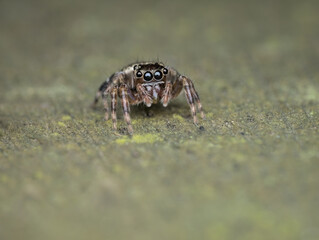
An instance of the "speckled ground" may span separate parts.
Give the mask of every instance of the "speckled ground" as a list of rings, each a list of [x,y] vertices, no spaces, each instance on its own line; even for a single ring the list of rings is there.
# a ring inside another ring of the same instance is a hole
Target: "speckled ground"
[[[161,239],[290,239],[319,239],[319,147],[319,43],[319,4],[315,1],[195,1],[106,1],[0,1],[0,239],[134,239],[138,240]],[[132,116],[135,135],[131,138],[126,135],[122,115],[119,114],[119,133],[111,131],[111,123],[103,121],[103,109],[95,110],[88,108],[98,86],[107,76],[130,62],[144,60],[161,60],[193,79],[202,100],[208,118],[201,122],[206,131],[201,131],[193,125],[186,101],[182,95],[166,108],[156,106],[151,108],[152,117],[146,117],[142,107],[132,107]]]

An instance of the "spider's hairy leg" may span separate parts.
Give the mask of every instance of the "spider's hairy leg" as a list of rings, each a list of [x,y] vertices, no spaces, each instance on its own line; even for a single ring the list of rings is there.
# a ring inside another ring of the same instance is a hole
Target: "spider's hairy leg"
[[[193,121],[196,126],[199,125],[196,123],[198,123],[196,115],[196,108],[194,102],[195,102],[195,98],[192,89],[192,84],[191,80],[184,76],[180,76],[179,79],[181,81],[182,81],[186,98],[191,110],[191,113],[193,117]]]
[[[116,130],[117,128],[117,117],[116,113],[117,101],[118,89],[119,88],[115,87],[111,90],[111,114],[113,125],[113,129]]]
[[[102,98],[105,112],[105,120],[107,121],[109,117],[109,109],[107,99],[107,97],[114,85],[112,82],[103,92],[102,94]]]
[[[197,104],[198,111],[199,111],[203,120],[205,117],[205,115],[203,111],[202,104],[201,104],[199,96],[194,86],[193,82],[189,79],[187,80],[189,80],[190,88],[191,91]]]
[[[127,85],[123,84],[119,87],[119,94],[121,98],[121,101],[123,110],[124,118],[128,126],[128,131],[131,136],[133,133],[133,129],[131,123],[130,112],[130,108],[128,96],[128,89]]]
[[[168,68],[168,73],[164,90],[161,101],[164,107],[166,107],[171,99],[177,96],[178,94],[178,92],[175,96],[174,92],[176,88],[176,81],[178,77],[178,72],[174,69],[170,67],[166,67]]]
[[[142,98],[138,92],[132,92],[132,90],[128,89],[128,94],[130,102],[131,105],[135,105],[140,103],[143,102]]]
[[[153,101],[151,97],[145,89],[141,84],[137,84],[136,87],[137,92],[138,92],[146,106],[149,107],[152,105]]]
[[[105,120],[107,121],[109,117],[109,111],[107,99],[108,92],[106,91],[104,91],[102,96],[103,104],[105,112]]]
[[[172,97],[172,83],[169,81],[167,81],[166,84],[164,91],[163,96],[161,100],[163,104],[164,107],[166,107],[171,99]]]

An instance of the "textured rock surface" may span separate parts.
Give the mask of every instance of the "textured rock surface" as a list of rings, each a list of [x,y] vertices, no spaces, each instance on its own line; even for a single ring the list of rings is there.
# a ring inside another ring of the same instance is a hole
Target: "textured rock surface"
[[[126,3],[118,1],[24,1],[1,1],[0,6],[0,188],[0,239],[258,239],[318,239],[319,137],[318,133],[319,117],[319,31],[318,2],[312,1],[200,1],[196,3],[183,1],[130,1]],[[202,131],[193,126],[187,102],[182,95],[167,107],[152,107],[152,117],[146,117],[142,107],[132,107],[132,116],[135,133],[133,139],[126,136],[121,112],[119,116],[120,134],[113,134],[110,122],[104,122],[102,109],[94,111],[88,108],[99,85],[106,77],[123,66],[138,59],[154,60],[158,58],[194,79],[208,118],[201,123],[206,130]]]

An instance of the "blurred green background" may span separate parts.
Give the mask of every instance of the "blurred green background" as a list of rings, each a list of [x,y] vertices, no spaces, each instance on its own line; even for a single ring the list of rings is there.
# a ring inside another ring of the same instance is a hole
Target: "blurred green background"
[[[138,240],[161,239],[319,239],[319,170],[319,104],[319,1],[165,1],[31,1],[0,1],[0,235],[0,239],[134,239]],[[152,116],[146,118],[143,107],[132,107],[132,118],[135,134],[132,139],[126,136],[125,123],[119,110],[119,134],[112,131],[110,122],[103,121],[103,109],[91,110],[89,106],[100,83],[108,76],[128,64],[137,60],[159,60],[175,68],[192,79],[200,95],[208,119],[200,121],[206,131],[201,131],[193,125],[188,106],[183,94],[166,108],[155,106],[151,108]]]

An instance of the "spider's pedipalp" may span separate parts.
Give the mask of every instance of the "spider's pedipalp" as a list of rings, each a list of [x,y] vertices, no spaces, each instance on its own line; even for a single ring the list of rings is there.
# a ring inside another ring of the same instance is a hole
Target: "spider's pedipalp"
[[[152,105],[153,101],[150,95],[149,94],[141,84],[137,84],[136,87],[137,92],[138,92],[146,106],[149,107]]]

